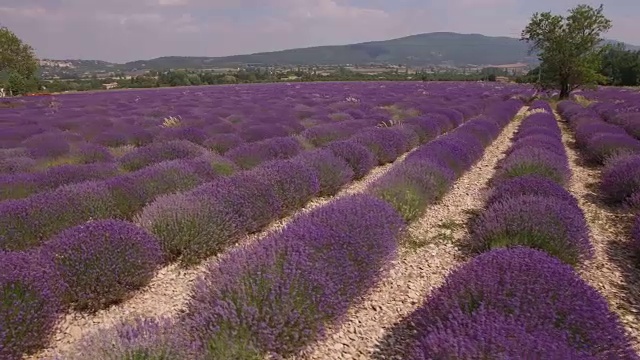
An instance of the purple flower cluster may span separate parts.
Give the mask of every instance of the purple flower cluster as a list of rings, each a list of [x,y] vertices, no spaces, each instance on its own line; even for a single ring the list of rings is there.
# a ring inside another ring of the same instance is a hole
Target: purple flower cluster
[[[206,273],[196,283],[185,318],[191,333],[203,346],[206,358],[260,358],[261,354],[291,355],[323,333],[325,324],[340,317],[357,297],[374,284],[385,264],[395,256],[397,239],[403,227],[402,220],[388,204],[373,198],[361,195],[341,199],[301,216],[282,231],[251,246],[230,252],[218,262],[209,266]]]
[[[514,138],[514,142],[507,155],[500,163],[500,168],[493,180],[497,182],[512,178],[530,174],[546,177],[562,185],[567,184],[571,175],[567,156],[562,142],[560,129],[553,114],[545,112],[531,114],[524,119],[517,133]]]
[[[162,253],[158,240],[142,229],[131,223],[117,220],[98,220],[67,229],[58,234],[43,245],[43,251],[52,256],[56,269],[68,287],[69,300],[77,310],[98,310],[124,299],[133,291],[147,284],[163,261]]]
[[[45,347],[53,334],[56,325],[64,310],[62,299],[66,291],[65,285],[57,274],[51,261],[39,251],[21,252],[7,252],[0,250],[0,358],[10,360],[20,360],[25,353],[32,353]]]
[[[603,170],[600,185],[600,191],[606,201],[614,205],[625,205],[633,207],[634,195],[640,194],[640,155],[634,155],[630,156],[624,156],[613,159],[607,163]]]
[[[302,151],[302,147],[298,140],[293,137],[277,137],[253,143],[242,144],[227,152],[226,156],[237,164],[241,169],[250,169],[264,162],[273,160],[286,159],[293,157]]]
[[[366,175],[376,166],[377,162],[375,157],[369,149],[353,141],[348,140],[344,141],[340,141],[332,142],[325,147],[334,153],[333,154],[347,162],[351,168],[354,174],[354,179],[361,179]]]
[[[569,122],[572,128],[575,132],[576,142],[582,149],[588,160],[600,164],[605,163],[609,158],[626,154],[640,154],[640,141],[627,133],[623,128],[617,125],[606,123],[592,108],[584,108],[576,103],[571,101],[563,101],[558,104],[558,110]]]
[[[329,196],[334,195],[346,184],[352,181],[354,177],[354,173],[352,169],[346,161],[336,155],[331,151],[327,149],[316,149],[316,150],[304,152],[293,159],[307,166],[313,170],[319,182],[319,187],[318,196]]]
[[[235,134],[230,133],[228,134],[217,134],[213,135],[204,141],[203,145],[208,148],[220,154],[224,154],[230,150],[235,148],[239,146],[244,143],[241,137]]]
[[[371,128],[359,132],[350,139],[366,147],[375,155],[379,165],[381,165],[395,161],[398,157],[411,148],[410,139],[408,135],[393,128]]]
[[[143,147],[138,148],[124,155],[119,161],[120,165],[125,169],[129,171],[135,171],[150,165],[169,160],[193,158],[199,156],[207,150],[187,140],[174,140],[172,141],[152,143]]]
[[[593,250],[589,237],[588,227],[581,209],[574,203],[567,201],[560,201],[555,197],[528,195],[523,195],[512,198],[506,198],[497,201],[488,206],[475,222],[472,228],[469,243],[470,249],[475,252],[483,252],[494,248],[520,245],[543,250],[572,265],[577,264],[593,255]]]
[[[417,334],[406,359],[539,358],[638,359],[617,318],[609,309],[606,301],[598,292],[583,281],[570,267],[540,251],[524,248],[494,250],[478,256],[451,273],[444,284],[429,295],[423,306],[411,315]]]
[[[85,182],[77,184],[64,186],[52,191],[33,195],[25,199],[11,200],[0,202],[0,249],[11,250],[23,250],[37,246],[50,237],[67,228],[82,224],[92,219],[104,219],[117,215],[116,205],[108,188],[102,182]]]
[[[0,176],[0,200],[24,198],[32,194],[49,190],[65,185],[69,185],[86,181],[107,179],[114,176],[118,173],[118,169],[116,165],[112,163],[106,163],[104,164],[70,165],[63,165],[50,168],[42,172],[32,173],[18,173]]]
[[[551,198],[560,201],[564,201],[572,204],[577,207],[578,203],[575,197],[559,184],[545,177],[538,175],[525,175],[503,181],[490,189],[490,193],[486,201],[485,205],[490,206],[495,203],[523,196],[531,196]]]

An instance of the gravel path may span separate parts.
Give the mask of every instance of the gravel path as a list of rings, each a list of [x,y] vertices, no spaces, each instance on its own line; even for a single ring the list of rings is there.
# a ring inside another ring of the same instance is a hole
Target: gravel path
[[[607,300],[612,310],[618,314],[630,337],[636,351],[640,351],[640,279],[638,271],[634,265],[635,260],[628,249],[629,234],[628,228],[632,218],[629,214],[624,214],[611,209],[599,200],[597,187],[600,180],[601,168],[586,167],[580,155],[576,150],[573,134],[566,123],[561,120],[560,125],[570,165],[573,175],[568,187],[571,193],[576,197],[590,227],[591,239],[595,249],[595,258],[588,262],[579,270],[580,274],[588,283],[599,291]]]
[[[185,269],[173,264],[160,270],[152,280],[149,285],[134,293],[130,299],[94,314],[74,313],[67,314],[62,321],[52,343],[50,348],[27,359],[40,359],[49,357],[55,352],[68,350],[82,337],[103,327],[108,327],[141,314],[148,317],[173,316],[184,310],[192,285],[197,277],[203,270],[207,262],[216,261],[215,255],[196,268]],[[271,224],[266,230],[243,239],[233,247],[245,246],[282,227],[294,217],[338,198],[352,194],[361,193],[373,182],[387,172],[395,164],[402,162],[410,152],[399,157],[395,162],[376,167],[364,178],[349,184],[333,197],[327,198],[315,198],[305,207],[294,214]]]
[[[398,258],[393,264],[375,289],[366,295],[363,300],[351,309],[341,325],[329,330],[327,337],[309,348],[295,359],[315,360],[326,359],[402,359],[403,339],[407,339],[407,328],[403,321],[405,317],[415,310],[430,291],[441,284],[449,271],[463,261],[460,253],[456,246],[467,234],[466,223],[473,211],[484,206],[482,192],[487,181],[493,176],[495,165],[510,146],[512,136],[521,121],[512,121],[496,140],[486,151],[482,159],[469,171],[456,182],[450,192],[437,204],[429,208],[423,217],[411,225],[409,239],[404,245]],[[519,114],[523,113],[527,108],[522,108]]]

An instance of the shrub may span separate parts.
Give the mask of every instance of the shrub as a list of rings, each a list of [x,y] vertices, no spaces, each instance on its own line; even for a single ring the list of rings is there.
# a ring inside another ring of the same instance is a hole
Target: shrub
[[[607,202],[617,205],[621,205],[631,198],[632,195],[640,190],[640,155],[626,156],[614,159],[606,165],[602,172],[600,187],[600,191]]]
[[[221,154],[224,154],[230,150],[235,148],[239,146],[244,143],[241,137],[232,133],[227,134],[215,134],[203,142],[204,146]]]
[[[640,190],[638,191],[637,191],[628,198],[627,201],[626,206],[632,210],[634,211],[636,210],[640,210]]]
[[[543,135],[532,135],[514,142],[510,148],[506,153],[508,155],[514,152],[521,151],[526,148],[528,148],[544,150],[563,157],[566,157],[566,152],[563,144],[560,140]]]
[[[36,161],[30,157],[23,156],[19,157],[12,157],[8,158],[0,159],[0,174],[11,174],[16,173],[29,172],[33,171],[36,166]]]
[[[203,178],[209,180],[213,180],[221,176],[227,176],[232,174],[239,170],[237,166],[230,160],[224,157],[214,153],[207,152],[189,161],[189,165]]]
[[[545,150],[533,148],[523,148],[513,152],[500,164],[501,166],[494,177],[495,182],[525,175],[530,175],[534,174],[548,178],[562,185],[568,184],[571,174],[566,156],[561,156]]]
[[[395,161],[399,156],[407,150],[407,136],[391,128],[369,128],[371,129],[361,131],[351,138],[354,141],[366,147],[375,155],[379,165],[381,165]]]
[[[639,215],[637,216],[636,216],[634,224],[631,231],[632,246],[634,249],[637,257],[640,259],[640,215]],[[638,265],[640,265],[640,261],[638,261]]]
[[[333,142],[327,145],[327,149],[331,150],[334,155],[346,161],[352,169],[354,173],[354,179],[361,179],[375,167],[377,160],[371,151],[365,147],[353,141],[345,140],[347,141],[341,141]]]
[[[46,347],[64,310],[62,300],[65,290],[64,284],[58,276],[49,258],[38,252],[5,252],[0,250],[0,359],[17,360],[22,359],[22,355],[32,353]]]
[[[54,158],[66,155],[70,152],[71,148],[68,142],[61,134],[56,132],[57,133],[44,133],[35,135],[24,141],[22,145],[28,149],[30,156],[37,159],[44,158]]]
[[[337,284],[339,293],[348,304],[376,283],[385,266],[395,257],[399,238],[404,229],[404,223],[401,216],[386,202],[368,195],[352,195],[329,203],[293,220],[284,232],[295,241],[302,242],[312,249],[313,262],[324,269],[333,284]]]
[[[227,152],[226,156],[233,161],[240,167],[244,169],[250,169],[266,161],[291,158],[301,152],[302,148],[299,142],[293,137],[278,137],[252,143],[241,145]]]
[[[281,137],[285,137],[289,135],[289,131],[283,126],[278,124],[267,124],[263,125],[255,125],[244,128],[240,130],[238,134],[244,141],[248,142],[252,142],[264,140],[272,138]]]
[[[476,220],[471,229],[470,245],[474,252],[482,252],[495,248],[522,245],[543,250],[571,265],[575,265],[593,256],[593,249],[589,239],[589,233],[585,218],[579,207],[569,202],[558,201],[554,198],[527,195],[509,199],[505,199],[491,204]]]
[[[353,179],[354,175],[353,171],[347,162],[333,154],[330,150],[324,149],[316,149],[318,150],[308,151],[301,154],[295,158],[299,162],[313,169],[319,182],[319,187],[318,196],[330,196],[336,194],[342,187]]]
[[[442,137],[425,145],[408,155],[405,161],[409,161],[427,159],[436,162],[445,168],[449,168],[455,173],[456,177],[460,176],[472,166],[474,160],[469,152],[469,149],[447,137]]]
[[[25,199],[11,200],[0,202],[0,249],[11,250],[23,250],[37,246],[43,241],[64,229],[81,224],[92,219],[104,219],[114,216],[117,212],[114,201],[108,189],[104,184],[97,182],[85,182],[61,187],[53,191],[33,195]]]
[[[192,143],[202,145],[208,137],[207,133],[200,129],[192,127],[168,127],[162,129],[158,135],[158,140],[163,141],[182,140],[186,140]]]
[[[105,360],[127,359],[131,360],[144,359],[169,360],[198,359],[200,354],[196,353],[193,345],[188,343],[187,339],[182,330],[174,321],[166,318],[156,319],[136,317],[130,320],[119,323],[112,328],[101,329],[83,338],[71,349],[64,353],[60,359],[71,360],[82,360],[86,359]]]
[[[624,330],[602,296],[579,277],[572,268],[540,251],[524,248],[495,250],[476,257],[450,274],[444,284],[429,295],[423,305],[410,317],[417,331],[414,353],[408,359],[463,358],[558,358],[637,359],[636,355],[625,336]]]
[[[69,288],[69,300],[77,310],[97,311],[126,298],[133,291],[147,284],[154,275],[156,270],[162,262],[162,253],[157,239],[144,230],[131,223],[117,220],[108,219],[89,222],[63,231],[45,243],[44,248],[46,252],[52,254],[58,272]]]
[[[590,160],[601,164],[605,162],[610,158],[621,155],[630,154],[640,154],[640,140],[631,137],[627,134],[622,135],[610,134],[601,134],[590,137],[585,146],[588,156]]]
[[[533,174],[534,175],[526,175],[506,180],[491,189],[489,196],[486,202],[486,207],[498,202],[516,198],[522,196],[530,196],[545,197],[568,202],[576,206],[579,205],[575,197],[559,184],[545,177]]]
[[[253,170],[256,177],[263,179],[271,184],[282,206],[282,216],[287,215],[301,208],[320,191],[320,181],[317,176],[317,171],[313,167],[296,160],[277,160],[265,163]]]
[[[237,215],[224,203],[200,196],[194,196],[189,193],[180,193],[161,196],[144,208],[135,221],[158,238],[166,258],[170,261],[180,260],[183,265],[193,265],[215,254],[237,240],[241,235],[240,222]]]
[[[418,134],[421,143],[425,143],[434,139],[438,136],[444,132],[441,128],[437,121],[435,121],[429,116],[424,116],[406,120],[403,124],[410,125],[414,125],[414,130]]]
[[[228,253],[217,263],[211,263],[203,275],[196,282],[187,306],[186,323],[198,343],[202,343],[206,359],[261,359],[263,354],[270,352],[285,356],[293,353],[324,332],[324,323],[337,315],[338,303],[333,284],[323,275],[322,268],[310,261],[307,248],[273,236],[245,248],[235,249]]]
[[[121,166],[128,171],[133,171],[138,170],[144,167],[164,161],[180,159],[193,158],[204,153],[205,149],[191,142],[183,140],[175,140],[173,141],[152,143],[146,146],[134,149],[123,156],[119,161]]]
[[[79,163],[84,164],[88,164],[104,162],[111,162],[115,160],[109,149],[103,146],[95,144],[90,143],[86,143],[81,145],[75,150],[74,154],[77,158]]]
[[[282,231],[248,247],[235,250],[228,254],[217,264],[210,264],[205,275],[198,280],[188,306],[187,317],[192,333],[202,342],[209,358],[228,358],[257,359],[267,352],[282,356],[291,355],[323,333],[325,323],[345,313],[357,296],[374,283],[387,262],[395,255],[397,237],[403,226],[401,219],[388,204],[369,196],[358,195],[339,200],[301,216]]]
[[[454,179],[453,173],[448,169],[428,161],[409,161],[396,167],[373,184],[370,189],[371,193],[392,205],[398,213],[400,213],[407,222],[414,220],[422,215],[427,206],[441,199],[450,186]]]

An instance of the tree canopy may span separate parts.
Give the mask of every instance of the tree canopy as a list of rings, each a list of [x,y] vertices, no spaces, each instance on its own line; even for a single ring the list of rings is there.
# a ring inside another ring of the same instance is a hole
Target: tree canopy
[[[33,49],[30,45],[26,44],[14,33],[5,27],[0,27],[0,71],[8,70],[17,73],[26,78],[32,76],[37,69],[37,61],[35,57]]]
[[[569,96],[570,92],[581,86],[595,84],[602,81],[600,70],[601,54],[603,49],[600,45],[604,39],[600,36],[611,28],[611,22],[603,13],[603,5],[596,8],[583,4],[570,9],[569,16],[555,15],[550,12],[535,13],[521,35],[521,40],[529,42],[531,52],[537,52],[541,63],[540,85],[546,89],[552,88],[560,90],[559,98],[563,99]]]

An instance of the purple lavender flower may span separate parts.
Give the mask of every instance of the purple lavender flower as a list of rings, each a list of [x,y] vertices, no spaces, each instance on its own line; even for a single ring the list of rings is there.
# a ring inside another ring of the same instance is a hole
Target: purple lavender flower
[[[484,206],[490,206],[495,203],[506,200],[516,198],[522,196],[536,196],[545,197],[568,202],[577,206],[578,203],[575,197],[559,184],[543,176],[532,174],[517,177],[503,181],[491,189],[489,196]]]
[[[621,205],[630,199],[633,194],[640,191],[640,155],[634,155],[630,156],[625,156],[614,159],[606,165],[602,172],[600,187],[600,191],[606,201],[612,204]]]
[[[502,180],[530,174],[534,174],[546,177],[563,185],[568,183],[571,173],[566,156],[562,156],[552,152],[536,148],[521,148],[513,152],[501,162],[501,166],[493,179],[498,181]]]
[[[370,150],[354,141],[347,140],[343,141],[332,142],[325,147],[332,151],[334,155],[346,161],[352,169],[354,173],[354,179],[361,179],[373,169],[377,163],[376,158]]]
[[[354,173],[348,163],[335,155],[329,149],[318,149],[312,151],[304,152],[293,159],[313,169],[316,176],[319,182],[319,187],[318,196],[330,196],[336,194],[343,186],[351,181],[354,177]]]
[[[238,135],[231,133],[226,134],[215,134],[210,137],[204,141],[203,146],[215,151],[220,154],[224,154],[229,151],[239,146],[245,142]]]
[[[12,174],[21,173],[32,172],[36,166],[36,161],[30,157],[24,156],[18,156],[16,157],[0,158],[0,174]]]
[[[21,252],[7,252],[0,250],[0,359],[21,360],[24,354],[30,354],[47,346],[55,330],[56,325],[64,310],[62,300],[66,291],[66,287],[56,272],[50,259],[39,251]]]
[[[473,224],[469,244],[473,251],[482,252],[499,247],[508,247],[522,245],[543,250],[569,264],[575,265],[593,256],[593,248],[590,242],[588,227],[581,209],[573,203],[548,197],[525,195],[512,198],[508,198],[492,203]]]
[[[192,127],[170,127],[166,128],[162,128],[156,139],[162,141],[186,140],[192,143],[202,145],[208,137],[207,133],[200,129]]]
[[[88,164],[106,162],[110,162],[114,161],[114,157],[110,152],[108,148],[100,145],[90,143],[86,143],[79,146],[74,152],[74,156],[78,158],[79,163],[84,164]]]
[[[585,145],[586,150],[588,155],[591,160],[600,163],[606,162],[608,158],[626,154],[640,154],[640,140],[633,138],[625,133],[624,135],[608,134],[601,134],[595,135],[588,139]]]
[[[447,277],[445,284],[431,293],[422,306],[411,317],[417,332],[410,359],[455,358],[527,358],[539,354],[541,358],[638,359],[617,318],[609,309],[606,300],[594,289],[587,284],[568,266],[541,251],[520,247],[512,249],[498,249],[476,257],[456,270]]]
[[[240,145],[226,153],[226,156],[233,161],[240,167],[244,169],[250,169],[266,161],[291,158],[301,152],[302,148],[298,140],[292,137],[277,137],[253,143]]]
[[[279,199],[282,204],[282,211],[281,218],[301,208],[317,194],[320,190],[321,184],[318,178],[316,168],[295,159],[293,160],[277,160],[265,163],[252,170],[256,177],[261,178],[270,183]]]
[[[131,294],[131,292],[147,284],[163,260],[162,254],[158,240],[142,229],[131,223],[117,220],[98,220],[64,230],[44,244],[44,251],[52,255],[58,272],[69,287],[69,300],[76,309],[95,311],[121,301]]]
[[[148,145],[134,150],[124,155],[119,161],[121,166],[128,171],[134,171],[150,165],[169,160],[192,158],[196,157],[206,152],[204,148],[185,140],[175,140],[173,141],[154,143]]]
[[[359,132],[350,139],[368,148],[376,157],[380,165],[395,161],[401,154],[407,151],[407,136],[391,128],[370,128],[370,129]]]

